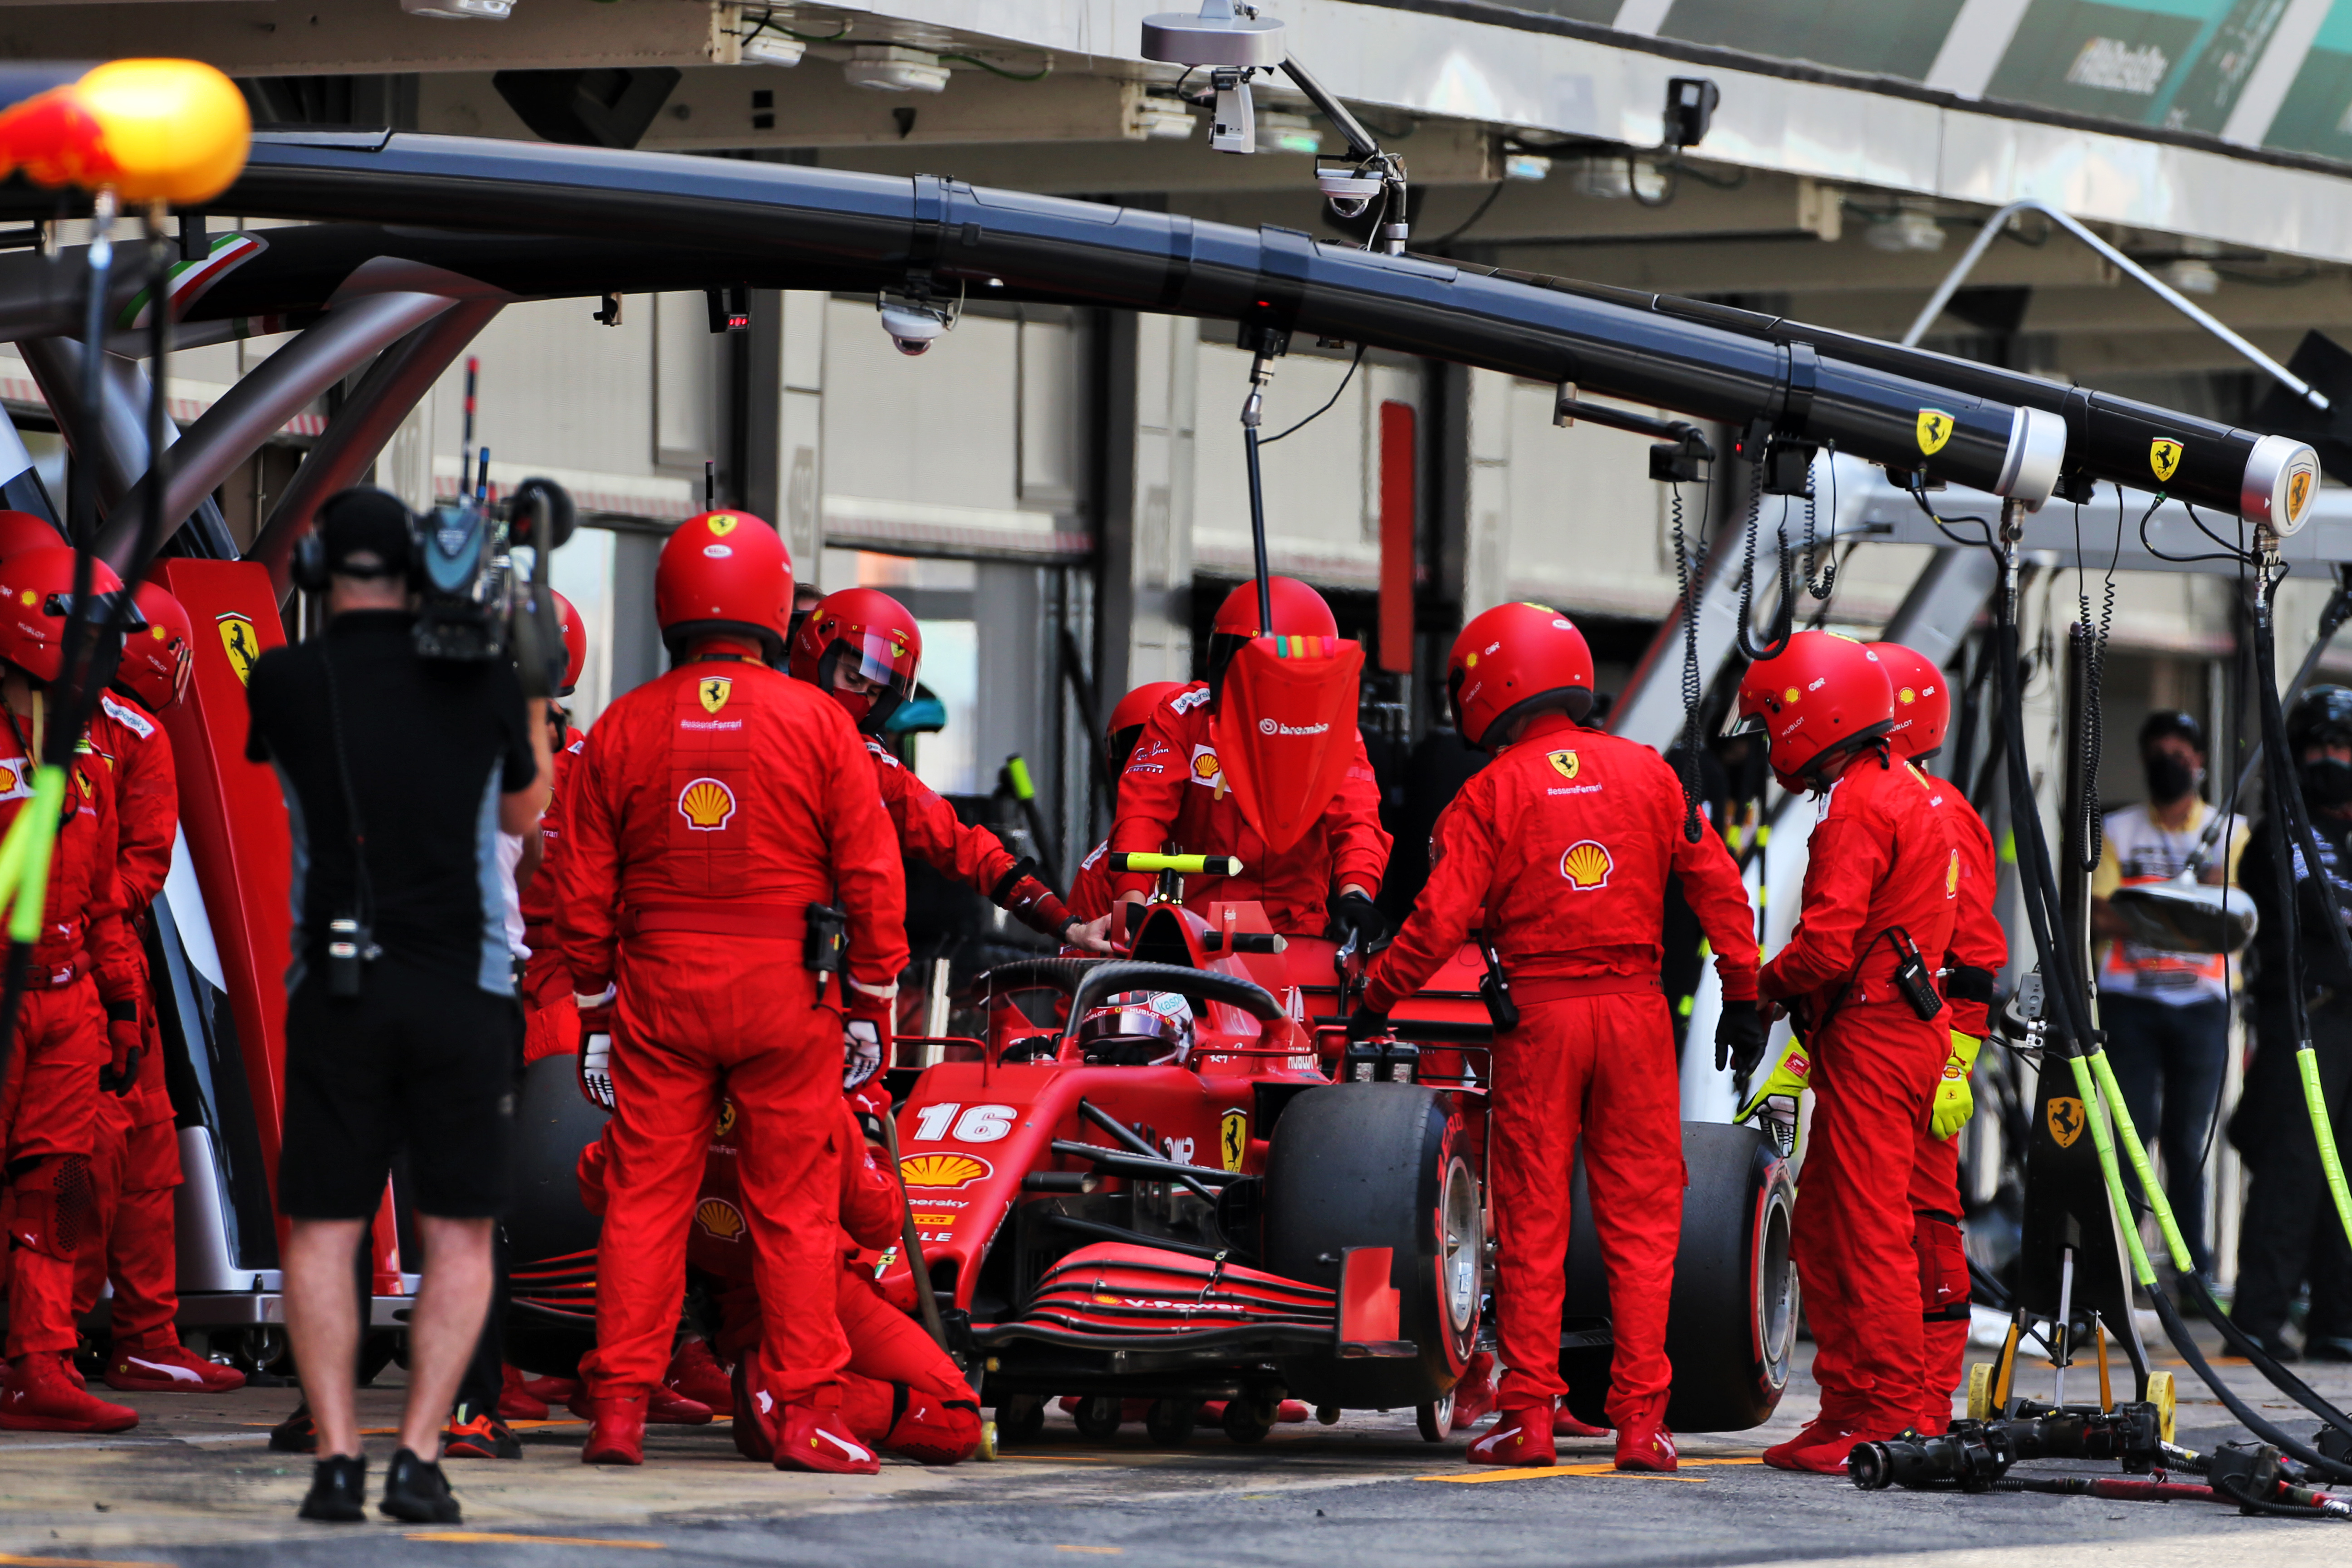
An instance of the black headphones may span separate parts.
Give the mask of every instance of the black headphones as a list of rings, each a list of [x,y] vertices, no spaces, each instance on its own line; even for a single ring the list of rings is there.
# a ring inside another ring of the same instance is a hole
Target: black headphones
[[[314,516],[311,528],[296,542],[289,563],[289,579],[297,590],[314,595],[326,593],[331,574],[321,533],[321,519]],[[396,571],[345,572],[341,574],[356,577],[413,578],[420,552],[420,521],[414,512],[403,507],[410,543],[409,566]],[[343,496],[356,492],[343,491],[323,502],[319,510],[321,514]]]

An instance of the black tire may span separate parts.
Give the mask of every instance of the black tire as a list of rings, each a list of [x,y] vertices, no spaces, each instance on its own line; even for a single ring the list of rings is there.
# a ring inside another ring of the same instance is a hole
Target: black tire
[[[1291,1394],[1314,1405],[1360,1408],[1409,1408],[1434,1401],[1457,1381],[1475,1345],[1483,1246],[1477,1181],[1461,1150],[1462,1125],[1441,1093],[1415,1084],[1349,1083],[1309,1089],[1290,1100],[1274,1131],[1265,1187],[1265,1264],[1273,1273],[1337,1289],[1343,1248],[1381,1246],[1392,1249],[1391,1284],[1400,1289],[1400,1337],[1420,1347],[1417,1357],[1348,1360],[1326,1352],[1286,1357],[1278,1364]]]
[[[1279,1406],[1271,1402],[1262,1404],[1246,1396],[1226,1401],[1223,1415],[1222,1426],[1226,1436],[1235,1444],[1251,1445],[1262,1441],[1273,1429]]]
[[[552,1260],[593,1253],[602,1222],[580,1202],[576,1167],[582,1151],[600,1136],[608,1114],[586,1101],[578,1089],[574,1058],[561,1055],[534,1061],[525,1071],[516,1110],[511,1158],[513,1200],[505,1223],[511,1268],[520,1271]],[[580,1360],[594,1345],[593,1299],[567,1302],[571,1315],[557,1318],[518,1304],[508,1311],[505,1327],[509,1360],[551,1375],[572,1376]],[[593,1273],[593,1261],[570,1265],[574,1273]]]
[[[1454,1405],[1454,1392],[1450,1390],[1437,1400],[1416,1406],[1416,1421],[1419,1432],[1424,1441],[1434,1443],[1444,1442],[1451,1435]]]
[[[1668,1325],[1667,1350],[1675,1373],[1667,1422],[1677,1433],[1748,1430],[1769,1418],[1786,1385],[1798,1313],[1798,1286],[1789,1247],[1794,1194],[1787,1166],[1769,1140],[1752,1127],[1685,1121],[1682,1131],[1687,1180]],[[1608,1290],[1580,1157],[1575,1172],[1565,1315],[1570,1326],[1608,1316]],[[1559,1368],[1570,1389],[1566,1406],[1580,1421],[1605,1426],[1611,1351],[1604,1348],[1563,1350]]]
[[[1154,1402],[1147,1413],[1145,1423],[1147,1434],[1154,1443],[1166,1447],[1182,1447],[1190,1442],[1196,1429],[1199,1413],[1199,1401],[1184,1398],[1163,1398]]]
[[[1074,1414],[1074,1419],[1080,1434],[1096,1442],[1108,1442],[1115,1439],[1122,1423],[1123,1401],[1115,1394],[1097,1394],[1082,1397]]]

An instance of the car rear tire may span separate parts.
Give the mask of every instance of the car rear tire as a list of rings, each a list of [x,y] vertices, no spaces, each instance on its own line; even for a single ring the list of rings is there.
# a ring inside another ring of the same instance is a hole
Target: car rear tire
[[[1676,1432],[1745,1431],[1769,1418],[1786,1385],[1798,1317],[1798,1283],[1789,1247],[1795,1194],[1786,1163],[1769,1140],[1755,1128],[1686,1121],[1682,1130],[1687,1177],[1667,1333],[1674,1384],[1666,1421]],[[1608,1317],[1608,1289],[1580,1157],[1575,1170],[1566,1311],[1569,1326]],[[1563,1351],[1559,1361],[1570,1414],[1590,1425],[1605,1426],[1612,1350],[1603,1346]]]
[[[1278,1412],[1278,1404],[1271,1401],[1261,1402],[1245,1396],[1226,1401],[1222,1419],[1223,1429],[1229,1439],[1236,1444],[1248,1445],[1258,1443],[1270,1434]]]
[[[1421,1436],[1424,1441],[1434,1443],[1445,1442],[1452,1433],[1454,1405],[1454,1393],[1450,1390],[1435,1401],[1416,1405],[1416,1422]]]
[[[1291,1394],[1315,1405],[1359,1408],[1410,1408],[1433,1402],[1457,1382],[1475,1345],[1484,1239],[1477,1181],[1463,1151],[1463,1125],[1445,1095],[1416,1084],[1350,1083],[1309,1089],[1290,1100],[1274,1129],[1265,1187],[1265,1265],[1275,1274],[1337,1289],[1344,1249],[1368,1247],[1391,1249],[1391,1284],[1400,1290],[1398,1337],[1419,1347],[1415,1357],[1339,1360],[1335,1351],[1284,1357],[1279,1365]]]

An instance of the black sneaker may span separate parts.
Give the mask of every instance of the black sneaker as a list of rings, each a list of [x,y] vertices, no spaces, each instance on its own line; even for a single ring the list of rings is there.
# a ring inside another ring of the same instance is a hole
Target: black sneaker
[[[2282,1364],[2300,1363],[2303,1359],[2301,1352],[2280,1333],[2264,1334],[2246,1333],[2247,1339],[2268,1354],[2274,1361]]]
[[[334,1456],[320,1460],[315,1465],[313,1484],[298,1511],[302,1520],[329,1522],[363,1522],[366,1519],[364,1501],[367,1465],[363,1456]]]
[[[455,1411],[443,1436],[441,1447],[442,1458],[481,1458],[520,1459],[523,1447],[515,1433],[492,1412],[476,1413],[462,1404]]]
[[[2352,1363],[2352,1337],[2330,1336],[2307,1336],[2305,1350],[2305,1359],[2315,1362]]]
[[[318,1447],[318,1435],[313,1419],[305,1400],[292,1413],[271,1430],[267,1446],[271,1451],[303,1454],[316,1454]]]
[[[388,1468],[381,1511],[389,1518],[415,1523],[461,1523],[462,1513],[438,1463],[427,1463],[404,1447],[395,1454]]]

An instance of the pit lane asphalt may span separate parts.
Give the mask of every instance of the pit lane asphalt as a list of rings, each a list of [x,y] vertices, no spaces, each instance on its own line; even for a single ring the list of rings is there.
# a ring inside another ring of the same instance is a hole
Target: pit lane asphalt
[[[524,1460],[451,1464],[467,1519],[462,1527],[307,1526],[292,1516],[310,1476],[309,1460],[266,1451],[266,1426],[293,1406],[293,1390],[263,1388],[218,1398],[132,1394],[142,1426],[110,1439],[0,1433],[0,1563],[87,1568],[136,1563],[220,1568],[268,1563],[313,1568],[738,1563],[978,1568],[1113,1560],[1139,1568],[1413,1568],[1449,1563],[1574,1563],[1580,1568],[1839,1563],[1899,1556],[1921,1568],[2018,1568],[2058,1560],[2092,1568],[2214,1568],[2241,1563],[2275,1568],[2352,1563],[2352,1527],[2250,1518],[2205,1503],[2144,1504],[2043,1496],[1859,1492],[1841,1478],[1790,1476],[1763,1468],[1754,1456],[1812,1413],[1816,1391],[1801,1372],[1773,1422],[1751,1434],[1686,1438],[1679,1477],[1635,1479],[1611,1472],[1606,1441],[1564,1444],[1558,1471],[1486,1471],[1460,1463],[1461,1445],[1421,1442],[1410,1414],[1351,1414],[1339,1426],[1286,1426],[1251,1448],[1205,1428],[1183,1449],[1155,1448],[1136,1426],[1108,1446],[1088,1442],[1056,1411],[1041,1439],[996,1463],[931,1468],[893,1462],[871,1479],[780,1474],[738,1458],[726,1427],[656,1428],[643,1469],[584,1468],[575,1461],[583,1425],[563,1420],[526,1429]],[[2179,1368],[2181,1441],[2198,1447],[2237,1435],[2218,1405]],[[2316,1426],[2240,1363],[2224,1373],[2267,1415],[2300,1436]],[[362,1392],[362,1421],[390,1428],[400,1395],[393,1384]],[[2352,1397],[2352,1368],[2305,1367],[2310,1382],[2339,1403]],[[374,1489],[391,1447],[388,1430],[370,1436]],[[2110,1467],[2036,1465],[2024,1473],[2115,1473]]]

